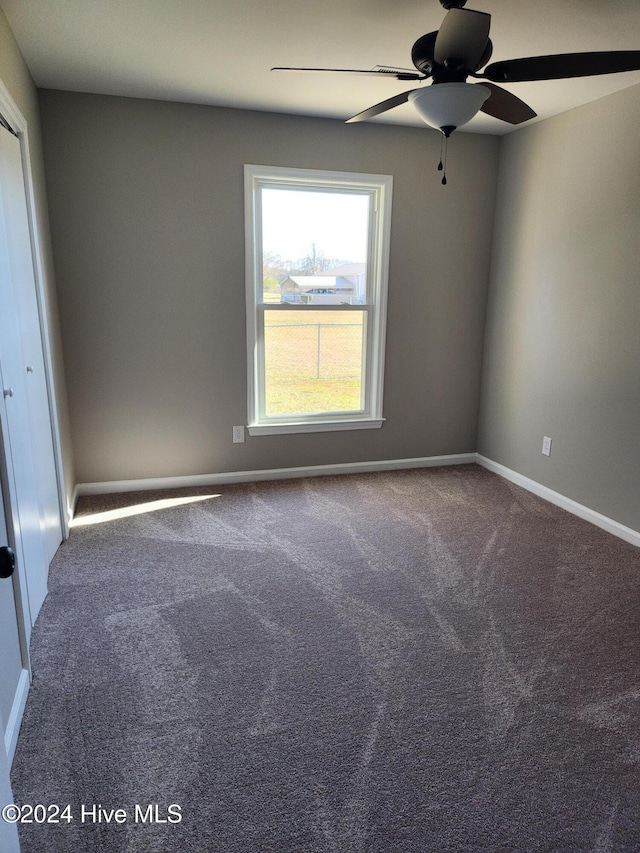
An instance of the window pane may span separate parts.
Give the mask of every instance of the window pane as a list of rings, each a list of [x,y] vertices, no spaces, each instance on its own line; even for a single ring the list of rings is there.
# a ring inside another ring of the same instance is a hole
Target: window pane
[[[247,280],[248,417],[251,435],[343,429],[378,428],[382,423],[385,330],[391,214],[392,176],[251,165],[245,165]]]
[[[267,416],[295,415],[338,412],[355,412],[363,409],[364,337],[365,311],[278,311],[265,309],[265,404]]]
[[[319,190],[278,189],[264,187],[261,191],[262,217],[263,277],[262,302],[291,302],[301,304],[360,304],[365,303],[370,193],[353,193]]]

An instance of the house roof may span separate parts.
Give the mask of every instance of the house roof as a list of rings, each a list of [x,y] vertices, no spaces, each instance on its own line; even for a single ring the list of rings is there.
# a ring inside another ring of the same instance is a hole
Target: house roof
[[[281,288],[289,282],[293,282],[296,287],[306,290],[317,287],[324,288],[349,289],[353,289],[353,282],[337,276],[289,276],[281,282]]]
[[[366,272],[366,263],[349,263],[336,266],[324,272],[329,275],[348,277],[360,275]]]

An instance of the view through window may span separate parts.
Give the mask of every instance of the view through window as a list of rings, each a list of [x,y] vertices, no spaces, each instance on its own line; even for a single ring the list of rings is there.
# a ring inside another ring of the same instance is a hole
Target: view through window
[[[363,407],[363,376],[366,351],[364,331],[365,315],[363,311],[344,310],[345,306],[361,305],[365,303],[370,194],[264,188],[262,192],[262,241],[263,299],[266,306],[276,303],[296,306],[294,311],[270,310],[265,306],[264,320],[265,412],[267,416],[361,411]],[[314,310],[321,306],[331,306],[331,310]]]
[[[382,230],[383,185],[359,176],[246,166],[250,213],[247,237],[249,265],[248,304],[251,371],[250,427],[257,425],[340,423],[380,419],[381,399],[380,377],[386,285],[386,258],[384,234]]]

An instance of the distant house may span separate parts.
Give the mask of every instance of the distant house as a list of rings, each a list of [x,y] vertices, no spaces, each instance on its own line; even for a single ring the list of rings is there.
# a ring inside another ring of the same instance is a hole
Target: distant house
[[[325,271],[325,275],[337,276],[345,278],[353,282],[356,288],[356,293],[359,301],[364,301],[366,281],[366,263],[350,263],[334,267]]]
[[[289,276],[280,283],[281,302],[312,304],[354,304],[357,293],[355,284],[347,278],[333,275],[325,275],[321,276]]]
[[[326,271],[322,276],[295,275],[287,277],[280,282],[281,302],[309,304],[358,304],[364,301],[366,265],[362,263],[354,263],[339,266]]]

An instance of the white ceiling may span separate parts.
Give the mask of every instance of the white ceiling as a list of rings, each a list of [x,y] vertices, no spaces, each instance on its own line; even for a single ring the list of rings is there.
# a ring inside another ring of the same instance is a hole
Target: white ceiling
[[[1,4],[38,87],[179,101],[344,119],[415,84],[393,80],[332,74],[290,74],[268,70],[274,65],[372,68],[375,64],[411,67],[410,52],[413,42],[422,34],[438,29],[446,13],[437,0],[53,0],[0,0]],[[468,7],[492,14],[493,60],[566,52],[640,49],[640,1],[634,0],[469,0]],[[640,71],[574,80],[512,84],[508,88],[529,103],[542,119],[640,82]],[[373,121],[423,126],[409,103]],[[501,134],[513,127],[481,114],[464,128],[470,131]]]

